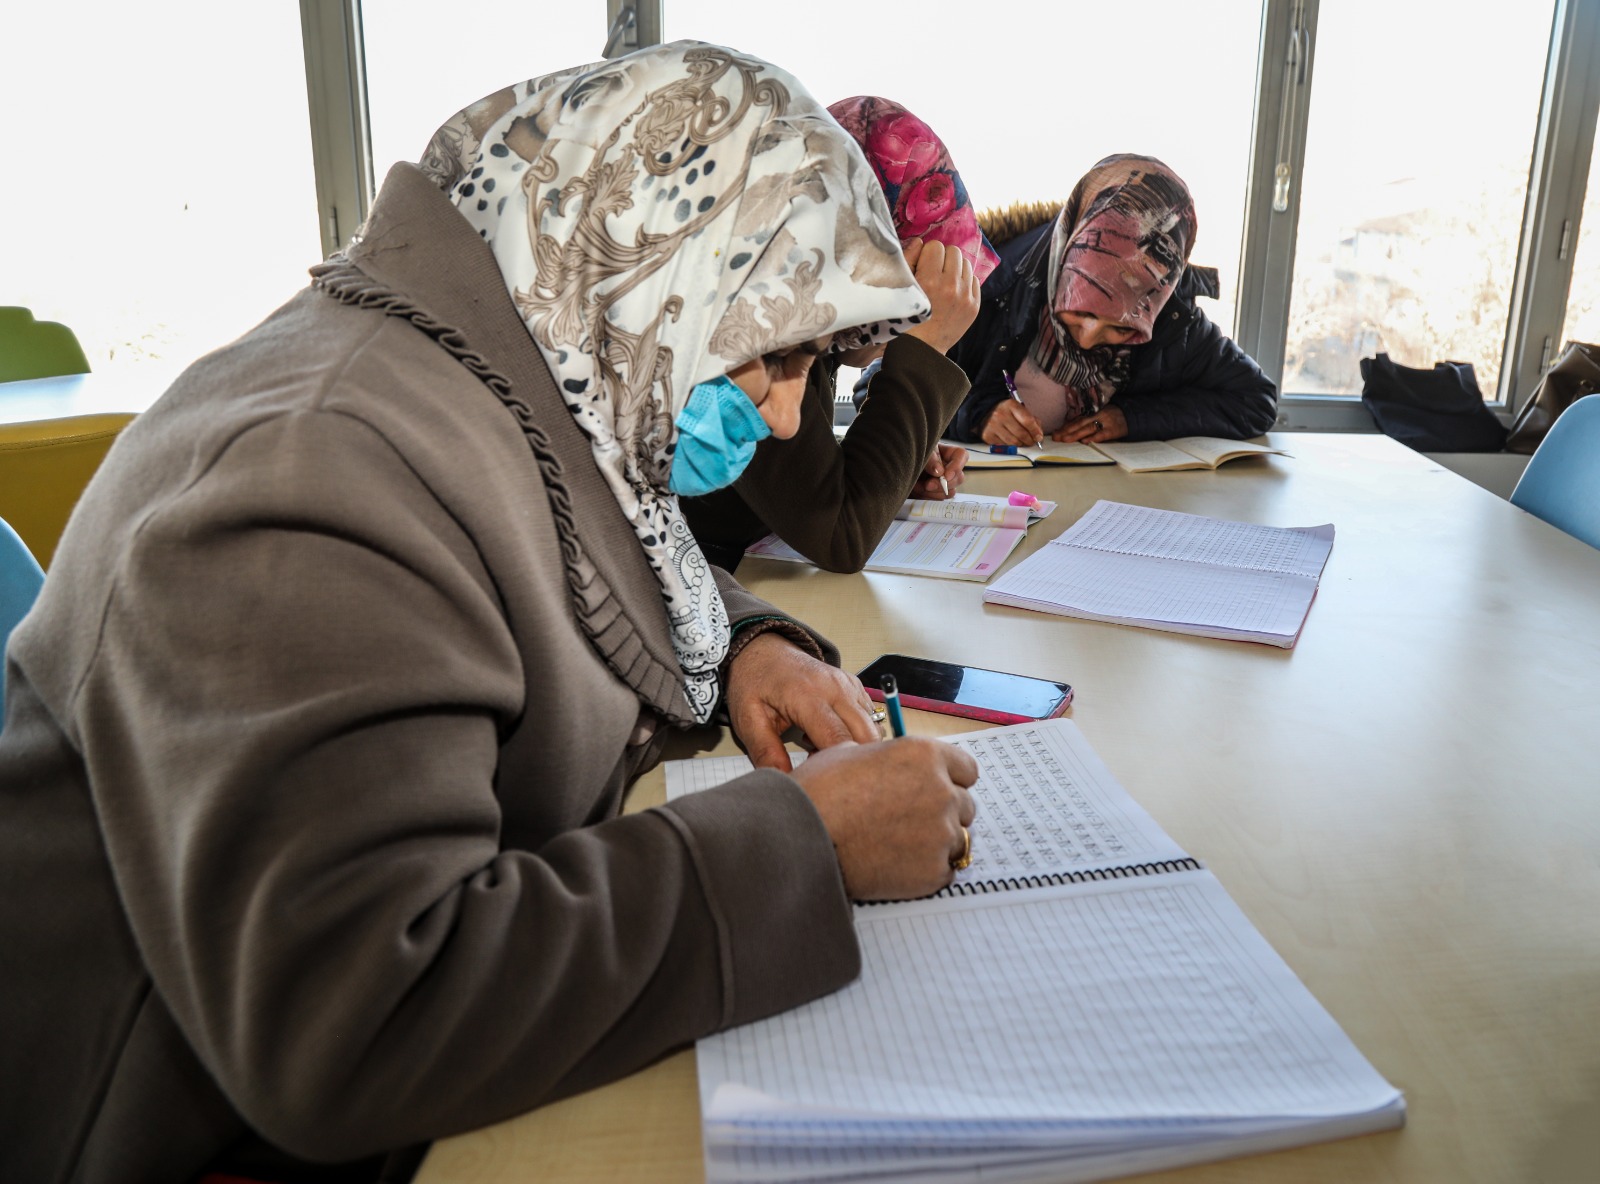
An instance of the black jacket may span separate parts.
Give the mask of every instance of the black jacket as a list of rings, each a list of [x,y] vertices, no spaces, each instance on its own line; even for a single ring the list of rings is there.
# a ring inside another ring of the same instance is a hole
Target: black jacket
[[[1217,292],[1204,271],[1190,267],[1157,318],[1150,341],[1133,348],[1129,378],[1112,400],[1127,419],[1129,441],[1201,435],[1243,439],[1264,433],[1276,422],[1276,389],[1257,364],[1195,306],[1194,297]],[[971,379],[971,389],[947,432],[951,438],[976,442],[995,404],[1008,397],[1001,371],[1013,373],[1025,358],[1039,326],[1045,295],[1045,278],[1051,221],[997,247],[1001,262],[983,284],[980,314],[949,355]]]

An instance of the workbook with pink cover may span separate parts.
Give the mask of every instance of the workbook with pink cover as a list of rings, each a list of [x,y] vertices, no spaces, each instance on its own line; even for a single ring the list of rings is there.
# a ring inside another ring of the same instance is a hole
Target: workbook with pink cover
[[[865,564],[865,570],[981,581],[991,579],[1024,536],[1028,524],[1046,516],[1056,508],[1056,502],[1037,501],[1032,505],[1012,505],[1004,498],[960,494],[946,501],[908,499]],[[748,556],[805,564],[810,560],[771,533],[745,549]]]

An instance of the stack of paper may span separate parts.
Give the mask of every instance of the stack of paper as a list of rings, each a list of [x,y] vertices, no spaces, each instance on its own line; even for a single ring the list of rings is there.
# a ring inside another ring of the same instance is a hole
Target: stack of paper
[[[1224,639],[1254,641],[1290,649],[1298,638],[1333,543],[1334,526],[1277,528],[1100,500],[1079,522],[1020,564],[984,592],[986,601],[1056,614]]]

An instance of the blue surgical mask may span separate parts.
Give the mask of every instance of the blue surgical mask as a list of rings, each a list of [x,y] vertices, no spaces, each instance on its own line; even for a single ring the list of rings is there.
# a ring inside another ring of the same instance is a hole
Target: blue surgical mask
[[[771,430],[747,395],[726,375],[696,385],[676,422],[679,434],[669,476],[669,490],[685,496],[698,496],[731,485],[739,478],[754,454],[757,443],[771,434]]]

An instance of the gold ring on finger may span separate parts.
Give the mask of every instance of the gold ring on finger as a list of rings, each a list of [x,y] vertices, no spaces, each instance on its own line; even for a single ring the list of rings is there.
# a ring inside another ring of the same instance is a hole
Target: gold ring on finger
[[[964,825],[961,829],[963,840],[963,847],[960,856],[951,859],[950,866],[952,870],[959,872],[969,867],[972,861],[970,830]]]

